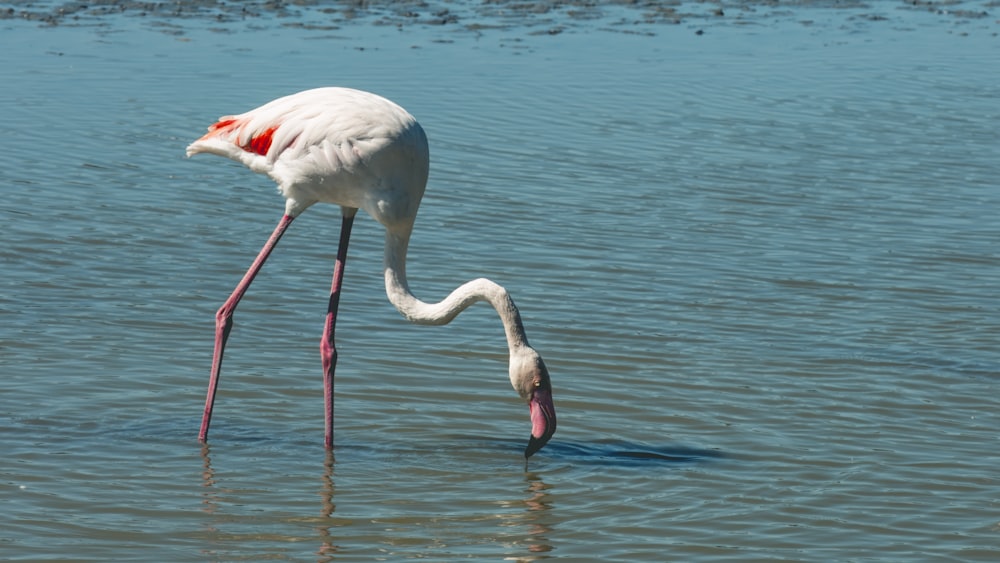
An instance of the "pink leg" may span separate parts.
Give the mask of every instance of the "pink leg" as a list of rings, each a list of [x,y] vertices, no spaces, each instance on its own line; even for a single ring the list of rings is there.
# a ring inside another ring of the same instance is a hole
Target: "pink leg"
[[[320,347],[324,376],[325,430],[325,447],[329,449],[333,448],[333,410],[334,400],[333,393],[334,385],[333,381],[337,358],[334,335],[338,307],[349,240],[356,210],[346,209],[344,213],[328,308]]]
[[[233,324],[232,317],[239,302],[279,240],[295,217],[284,215],[271,236],[231,295],[216,314],[215,346],[212,367],[202,422],[199,434],[199,440],[205,442],[207,438],[223,355],[224,348]]]

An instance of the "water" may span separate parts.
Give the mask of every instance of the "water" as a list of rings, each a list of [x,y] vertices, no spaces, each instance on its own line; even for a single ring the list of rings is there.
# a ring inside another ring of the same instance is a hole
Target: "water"
[[[997,23],[976,2],[920,11],[888,2],[843,9],[741,5],[720,18],[699,4],[677,25],[641,18],[642,9],[607,6],[591,18],[553,11],[525,20],[453,5],[462,25],[374,25],[385,11],[347,24],[317,8],[244,20],[126,15],[68,17],[53,27],[18,18],[0,22],[0,110],[6,129],[0,171],[4,225],[0,286],[0,559],[36,561],[428,560],[807,561],[993,561],[1000,555],[998,441],[1000,169]],[[494,313],[480,304],[444,328],[407,324],[383,298],[380,227],[365,216],[356,223],[338,329],[336,449],[323,451],[318,345],[339,225],[337,208],[316,205],[293,225],[236,314],[209,445],[196,442],[212,347],[213,316],[279,218],[283,205],[268,181],[219,158],[184,159],[184,147],[216,117],[301,89],[331,84],[366,88],[398,101],[419,118],[430,136],[433,170],[410,252],[411,286],[424,299],[438,299],[461,281],[486,275],[510,288],[552,373],[560,425],[554,440],[524,468],[528,413],[507,382],[503,336]]]

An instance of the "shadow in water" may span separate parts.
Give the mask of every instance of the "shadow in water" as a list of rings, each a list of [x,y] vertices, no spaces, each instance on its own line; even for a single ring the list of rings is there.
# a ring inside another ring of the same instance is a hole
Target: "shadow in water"
[[[721,451],[675,445],[649,445],[617,440],[609,440],[583,443],[559,441],[549,443],[539,455],[560,460],[600,465],[637,466],[692,463],[725,457]]]
[[[559,440],[551,442],[525,462],[525,470],[529,471],[551,462],[575,465],[598,465],[628,467],[661,466],[696,463],[729,457],[721,450],[692,447],[676,444],[655,445],[619,440],[608,440],[579,442]],[[367,458],[372,464],[405,457],[412,463],[434,465],[446,457],[449,463],[481,463],[481,459],[504,459],[509,457],[523,461],[524,441],[497,439],[484,436],[452,435],[435,442],[400,444],[343,443],[336,446],[336,451]]]

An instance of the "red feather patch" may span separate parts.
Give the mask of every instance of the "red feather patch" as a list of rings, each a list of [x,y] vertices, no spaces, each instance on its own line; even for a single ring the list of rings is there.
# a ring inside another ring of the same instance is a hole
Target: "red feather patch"
[[[278,127],[272,127],[253,137],[241,147],[248,152],[253,152],[260,155],[266,155],[271,145],[273,136]]]
[[[209,133],[220,134],[230,130],[237,121],[236,119],[228,119],[217,122],[209,127]]]

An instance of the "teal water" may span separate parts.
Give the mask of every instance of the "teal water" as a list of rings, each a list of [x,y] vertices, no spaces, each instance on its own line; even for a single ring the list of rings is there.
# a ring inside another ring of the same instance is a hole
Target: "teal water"
[[[485,28],[322,23],[323,11],[225,21],[130,15],[80,18],[52,27],[20,19],[0,20],[0,109],[6,132],[0,168],[4,230],[0,264],[0,559],[34,561],[438,560],[767,561],[994,561],[1000,553],[997,507],[1000,241],[1000,119],[997,20],[881,3],[850,9],[759,7],[672,24],[635,22],[634,11],[611,7],[594,20],[549,14],[573,23],[559,33],[534,33],[550,23]],[[221,158],[184,159],[184,147],[217,117],[319,84],[373,90],[402,104],[422,122],[431,142],[432,172],[410,250],[410,283],[417,295],[433,301],[468,279],[487,276],[509,288],[552,374],[560,431],[524,468],[529,413],[506,381],[506,346],[494,312],[478,305],[445,327],[417,327],[402,319],[383,296],[380,227],[366,216],[356,222],[338,328],[335,450],[323,451],[319,342],[339,223],[337,208],[316,205],[295,222],[237,312],[208,446],[196,441],[212,349],[213,317],[279,218],[284,206],[269,181]]]

